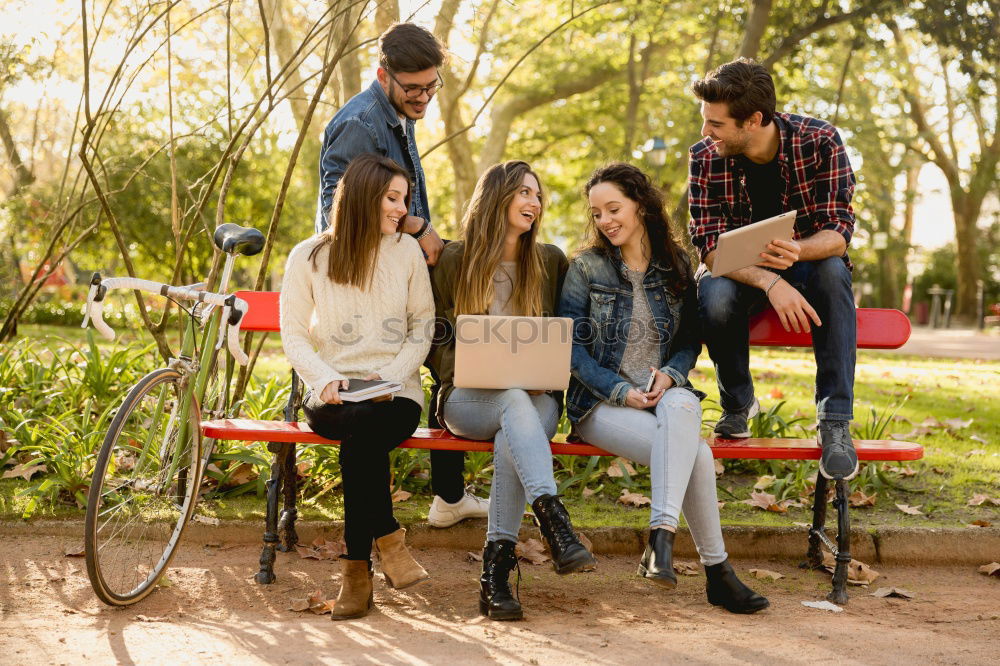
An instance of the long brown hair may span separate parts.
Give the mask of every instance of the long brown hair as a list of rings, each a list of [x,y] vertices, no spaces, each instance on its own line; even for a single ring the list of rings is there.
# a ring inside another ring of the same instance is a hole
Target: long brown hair
[[[486,314],[494,297],[493,276],[500,264],[508,225],[508,211],[516,193],[521,189],[525,174],[531,174],[539,183],[539,197],[541,201],[541,180],[525,161],[508,161],[491,167],[479,178],[463,220],[463,238],[465,246],[454,294],[455,314]],[[545,271],[536,239],[542,218],[542,206],[530,230],[520,235],[518,242],[516,277],[511,300],[515,314],[539,317],[542,313],[542,285]]]
[[[394,176],[402,176],[408,184],[405,200],[407,210],[409,209],[411,188],[409,173],[392,159],[373,154],[362,154],[352,160],[338,183],[329,217],[330,225],[308,256],[318,271],[317,258],[321,249],[329,244],[326,272],[333,283],[353,285],[366,290],[370,284],[377,262],[382,234],[381,229],[382,201]]]
[[[670,286],[675,293],[681,293],[688,285],[692,277],[690,262],[671,232],[662,194],[643,171],[632,165],[620,161],[596,169],[584,187],[584,197],[589,197],[589,192],[594,186],[605,182],[613,184],[628,198],[637,203],[637,214],[641,216],[650,244],[651,258],[666,267],[672,278]],[[591,215],[587,247],[605,256],[611,256],[614,246],[599,230]]]

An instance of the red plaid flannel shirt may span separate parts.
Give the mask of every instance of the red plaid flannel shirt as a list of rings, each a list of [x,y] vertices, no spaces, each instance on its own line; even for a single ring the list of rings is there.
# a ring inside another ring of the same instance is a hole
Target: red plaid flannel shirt
[[[855,186],[855,178],[842,141],[835,127],[821,120],[787,113],[776,113],[774,119],[780,133],[779,168],[786,185],[783,195],[781,210],[798,210],[793,238],[805,238],[825,228],[842,234],[849,245],[854,230],[855,218],[851,203]],[[715,248],[720,233],[745,226],[751,222],[752,209],[744,173],[736,158],[719,156],[712,140],[706,138],[689,149],[689,176],[690,236],[702,259]],[[850,269],[851,263],[845,252],[844,260]]]

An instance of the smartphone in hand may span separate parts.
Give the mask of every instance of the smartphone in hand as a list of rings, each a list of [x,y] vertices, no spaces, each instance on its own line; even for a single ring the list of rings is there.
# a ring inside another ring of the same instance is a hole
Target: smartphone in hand
[[[649,393],[652,389],[656,378],[656,372],[654,369],[651,373],[644,390],[645,393]]]

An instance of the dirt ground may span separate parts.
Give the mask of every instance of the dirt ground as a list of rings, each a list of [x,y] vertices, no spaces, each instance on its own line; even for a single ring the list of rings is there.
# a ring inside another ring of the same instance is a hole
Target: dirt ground
[[[476,604],[478,565],[460,551],[423,549],[416,554],[432,575],[431,581],[401,593],[387,588],[376,574],[376,611],[364,619],[334,623],[326,616],[288,610],[292,602],[320,588],[328,598],[336,596],[338,563],[278,553],[276,584],[261,587],[252,582],[260,547],[248,545],[207,546],[187,539],[169,574],[169,583],[138,604],[121,610],[105,607],[92,595],[82,558],[65,556],[66,549],[79,545],[64,537],[4,537],[0,545],[0,653],[5,664],[333,663],[423,664],[459,663],[600,664],[673,663],[792,663],[834,661],[841,663],[995,663],[1000,636],[1000,579],[983,576],[974,568],[875,567],[882,575],[869,590],[851,587],[852,600],[841,614],[803,607],[801,601],[822,599],[830,584],[826,575],[798,570],[793,562],[735,562],[742,575],[755,566],[784,574],[780,581],[752,580],[752,585],[771,599],[771,608],[755,616],[736,616],[706,604],[703,575],[683,576],[676,591],[664,591],[635,576],[635,557],[599,556],[598,571],[559,578],[549,567],[522,563],[521,597],[527,619],[521,622],[499,623],[478,616]],[[874,598],[869,593],[880,586],[899,586],[913,593],[914,599]]]

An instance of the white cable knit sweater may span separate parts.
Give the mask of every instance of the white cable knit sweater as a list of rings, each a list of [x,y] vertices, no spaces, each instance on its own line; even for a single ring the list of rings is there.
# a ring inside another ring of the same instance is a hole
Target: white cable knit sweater
[[[395,396],[409,398],[423,406],[419,369],[428,354],[433,334],[434,305],[427,267],[418,243],[410,236],[393,234],[382,237],[376,269],[368,290],[332,282],[326,274],[328,247],[318,251],[316,270],[308,258],[319,237],[311,238],[297,245],[288,256],[280,297],[280,322],[282,343],[289,362],[306,384],[318,395],[330,381],[362,377],[376,371],[383,379],[401,382],[406,387]]]

